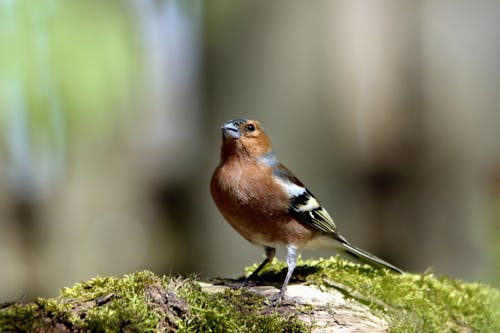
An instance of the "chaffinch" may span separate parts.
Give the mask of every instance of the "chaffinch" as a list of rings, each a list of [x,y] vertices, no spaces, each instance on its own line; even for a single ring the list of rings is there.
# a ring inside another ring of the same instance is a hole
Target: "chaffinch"
[[[210,186],[212,198],[227,222],[246,239],[253,244],[264,247],[266,258],[246,281],[253,279],[275,256],[277,246],[285,246],[287,251],[287,261],[288,271],[280,291],[273,298],[273,305],[282,298],[295,268],[299,249],[323,248],[328,247],[341,250],[361,261],[381,268],[385,268],[398,273],[403,273],[400,269],[377,257],[352,245],[340,234],[333,220],[312,193],[282,164],[278,160],[273,152],[270,141],[258,121],[243,119],[228,120],[221,128],[222,132],[221,161],[213,173]]]

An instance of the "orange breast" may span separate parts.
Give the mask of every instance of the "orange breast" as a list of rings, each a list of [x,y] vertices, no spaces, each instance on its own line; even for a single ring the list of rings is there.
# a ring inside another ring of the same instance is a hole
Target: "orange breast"
[[[299,246],[307,242],[316,236],[317,232],[299,223],[288,214],[288,207],[289,201],[287,195],[280,186],[273,180],[271,168],[263,163],[242,163],[238,161],[224,163],[215,170],[211,182],[211,194],[216,205],[226,220],[245,238],[254,244],[273,247],[279,245],[293,244]]]

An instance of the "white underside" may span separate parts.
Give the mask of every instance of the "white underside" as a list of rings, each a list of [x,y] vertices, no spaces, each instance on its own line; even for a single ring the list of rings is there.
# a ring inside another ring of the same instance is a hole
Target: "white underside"
[[[335,239],[329,236],[324,235],[326,236],[319,236],[315,238],[307,243],[299,247],[302,249],[338,249],[342,248],[342,245]]]
[[[288,245],[292,245],[300,249],[308,250],[321,249],[341,249],[342,245],[335,239],[331,237],[327,236],[321,236],[317,237],[310,241],[304,244],[294,244],[274,243],[266,242],[264,237],[258,235],[254,235],[252,241],[255,245],[272,247],[277,248],[283,248]]]

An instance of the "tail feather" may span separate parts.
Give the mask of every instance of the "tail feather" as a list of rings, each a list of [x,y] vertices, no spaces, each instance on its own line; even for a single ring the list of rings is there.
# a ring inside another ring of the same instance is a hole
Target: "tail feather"
[[[385,268],[401,274],[405,273],[404,271],[389,263],[361,249],[356,247],[348,242],[345,238],[339,235],[339,237],[336,237],[343,247],[343,251],[360,261],[379,268]]]

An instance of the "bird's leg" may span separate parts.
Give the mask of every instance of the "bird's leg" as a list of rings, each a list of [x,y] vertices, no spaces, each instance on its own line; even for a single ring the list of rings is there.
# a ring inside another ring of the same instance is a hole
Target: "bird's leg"
[[[286,289],[294,270],[296,266],[297,255],[298,255],[297,247],[293,245],[288,245],[287,248],[287,264],[288,268],[286,276],[280,291],[275,295],[271,298],[272,305],[275,306],[283,297],[285,293]]]
[[[276,252],[276,249],[272,247],[265,247],[265,253],[266,257],[264,260],[252,274],[243,281],[242,286],[247,286],[249,282],[253,280],[257,277],[259,272],[270,262],[272,261],[275,256]]]

